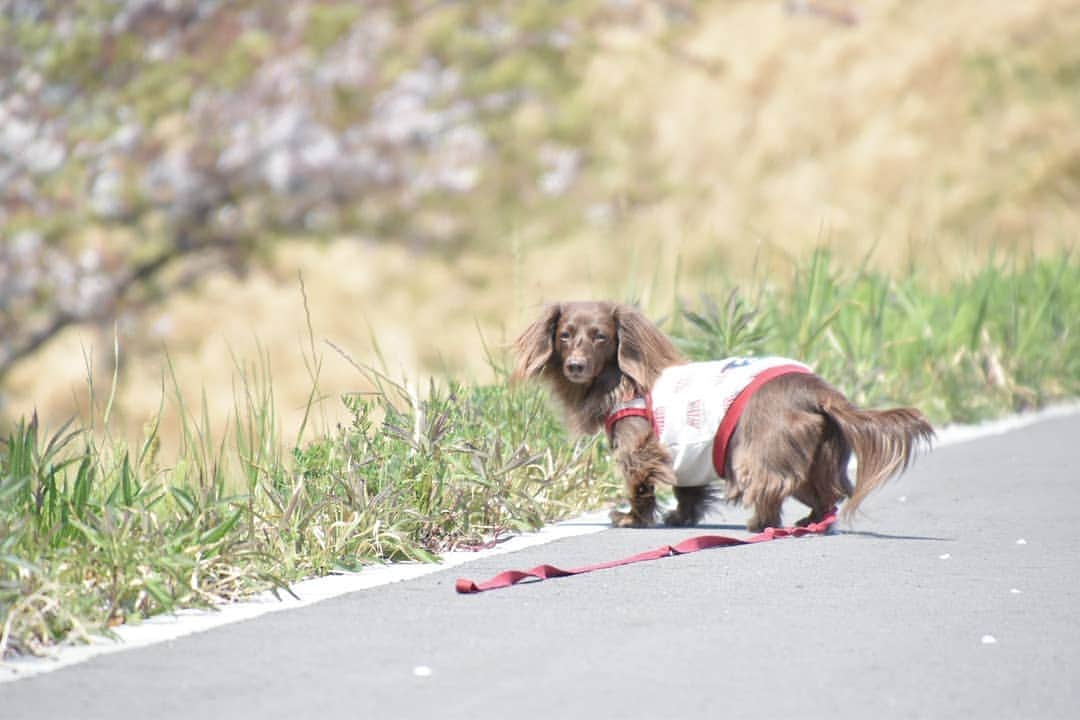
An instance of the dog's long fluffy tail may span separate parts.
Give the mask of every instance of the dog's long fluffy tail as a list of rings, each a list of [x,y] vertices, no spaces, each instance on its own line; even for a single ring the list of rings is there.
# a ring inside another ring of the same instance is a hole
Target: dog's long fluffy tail
[[[821,409],[835,421],[857,459],[857,473],[853,492],[843,509],[843,514],[850,519],[867,495],[893,476],[905,470],[921,447],[930,445],[935,433],[931,425],[916,408],[898,408],[886,410],[865,410],[856,407],[838,393],[829,393],[821,402]]]

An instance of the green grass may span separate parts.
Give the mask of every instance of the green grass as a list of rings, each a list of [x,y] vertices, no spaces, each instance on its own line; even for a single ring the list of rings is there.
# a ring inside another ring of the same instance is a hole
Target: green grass
[[[186,408],[168,366],[161,396],[181,410],[182,441],[175,458],[162,459],[156,422],[136,448],[112,439],[108,428],[115,383],[93,423],[46,432],[35,416],[18,421],[0,445],[0,654],[40,654],[53,645],[181,607],[216,605],[269,589],[285,592],[293,580],[388,560],[429,560],[446,548],[483,546],[504,533],[527,530],[614,498],[619,488],[602,440],[569,438],[539,388],[508,388],[504,372],[496,385],[482,387],[431,381],[423,388],[393,381],[371,369],[359,368],[376,391],[342,398],[349,412],[349,423],[316,432],[308,421],[295,439],[281,438],[268,362],[235,362],[234,414],[227,428],[211,428],[205,407]],[[1068,255],[1048,260],[1009,258],[945,289],[930,288],[914,274],[894,280],[864,269],[842,270],[827,252],[817,252],[782,285],[765,284],[681,304],[665,327],[693,358],[769,352],[802,358],[863,405],[918,405],[936,422],[977,420],[1080,395],[1080,263]],[[320,359],[313,341],[304,351],[312,379],[310,415],[318,409]],[[89,382],[92,407],[100,405]]]
[[[1076,396],[1080,390],[1080,262],[1069,255],[1040,260],[1013,257],[986,265],[979,273],[941,290],[928,287],[914,272],[896,280],[864,269],[843,271],[827,251],[817,251],[804,266],[797,267],[785,289],[764,285],[747,296],[734,290],[722,304],[705,297],[697,307],[684,307],[671,330],[693,360],[743,353],[776,353],[802,359],[863,405],[911,404],[919,407],[935,422],[974,422],[1004,413],[1037,408],[1054,399]]]
[[[35,417],[20,421],[0,446],[0,647],[4,654],[41,653],[50,645],[180,607],[211,606],[265,590],[285,591],[290,581],[389,560],[435,561],[435,553],[453,548],[479,547],[509,532],[538,528],[549,521],[597,504],[614,490],[606,456],[594,438],[569,440],[539,390],[430,384],[423,393],[366,369],[380,390],[344,398],[352,422],[304,443],[287,444],[278,437],[268,368],[237,364],[234,420],[219,434],[211,432],[205,408],[193,415],[175,392],[182,419],[182,443],[171,466],[160,465],[156,426],[137,450],[103,440],[90,426],[45,433]]]

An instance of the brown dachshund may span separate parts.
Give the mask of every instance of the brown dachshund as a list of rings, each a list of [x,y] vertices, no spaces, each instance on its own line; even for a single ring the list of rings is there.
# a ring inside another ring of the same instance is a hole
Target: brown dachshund
[[[726,479],[725,500],[754,507],[748,530],[781,526],[781,506],[791,496],[811,509],[800,525],[819,521],[846,497],[844,512],[849,518],[868,493],[908,466],[919,446],[932,440],[935,431],[916,408],[876,411],[859,409],[803,364],[782,358],[731,358],[715,362],[687,363],[664,334],[633,307],[607,302],[574,302],[549,305],[515,342],[518,359],[514,379],[538,378],[547,384],[565,410],[571,430],[591,435],[605,427],[628,493],[630,512],[612,511],[611,520],[616,526],[643,527],[655,524],[658,512],[654,489],[659,482],[673,487],[677,505],[662,518],[669,525],[686,526],[698,524],[717,495],[719,480]],[[846,466],[853,451],[859,463],[855,483],[850,482]]]

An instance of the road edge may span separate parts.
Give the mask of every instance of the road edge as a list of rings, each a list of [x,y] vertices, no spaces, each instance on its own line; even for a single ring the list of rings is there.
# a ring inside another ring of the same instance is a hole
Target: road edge
[[[372,566],[356,573],[344,573],[301,581],[290,587],[297,597],[267,593],[245,601],[221,606],[214,610],[191,609],[151,618],[138,625],[120,626],[114,630],[116,639],[95,636],[89,644],[59,646],[47,657],[24,657],[0,662],[0,684],[42,674],[80,663],[98,656],[158,644],[270,613],[305,607],[321,601],[393,583],[406,581],[489,557],[510,553],[562,539],[599,532],[608,528],[607,510],[589,513],[544,527],[536,532],[512,536],[494,547],[478,551],[456,551],[442,554],[438,564],[398,563]],[[1052,405],[1034,412],[1018,414],[974,425],[947,425],[939,429],[934,445],[939,448],[1003,434],[1046,420],[1080,414],[1080,400]]]

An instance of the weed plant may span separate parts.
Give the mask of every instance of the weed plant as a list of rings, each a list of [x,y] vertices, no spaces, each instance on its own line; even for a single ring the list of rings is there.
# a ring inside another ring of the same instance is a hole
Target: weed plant
[[[160,441],[153,427],[139,452],[98,442],[89,428],[65,428],[46,436],[35,417],[19,422],[0,450],[0,601],[4,620],[0,646],[6,653],[41,653],[48,645],[180,607],[210,607],[264,590],[286,591],[289,581],[385,561],[433,561],[441,550],[485,546],[511,532],[538,528],[547,521],[596,505],[613,492],[607,458],[593,438],[568,439],[538,390],[431,384],[422,400],[414,390],[379,375],[380,391],[345,398],[352,421],[288,451],[276,439],[269,379],[243,374],[233,429],[214,444],[203,420],[183,416],[184,443],[172,467],[160,467],[155,449]]]
[[[317,432],[305,425],[293,442],[280,436],[269,363],[237,363],[231,426],[214,432],[204,405],[197,413],[185,407],[170,365],[166,370],[182,420],[180,450],[168,463],[161,459],[159,427],[153,422],[135,449],[111,438],[108,425],[116,380],[97,422],[46,432],[34,416],[18,421],[0,445],[0,655],[40,654],[56,643],[78,641],[112,626],[184,607],[210,607],[266,590],[285,592],[293,580],[388,561],[432,561],[440,550],[487,546],[509,532],[528,530],[580,510],[597,507],[619,492],[602,439],[569,437],[539,388],[509,388],[504,371],[491,387],[431,381],[424,390],[359,366],[374,391],[343,397],[351,420]],[[752,290],[680,303],[665,327],[692,359],[765,352],[794,356],[811,364],[861,405],[919,405],[934,421],[972,421],[1080,394],[1080,263],[1071,257],[990,264],[975,277],[938,291],[913,274],[896,281],[863,268],[842,272],[827,252],[818,252],[781,288],[764,282]],[[312,380],[308,417],[317,405],[320,362],[313,339],[305,352]]]

